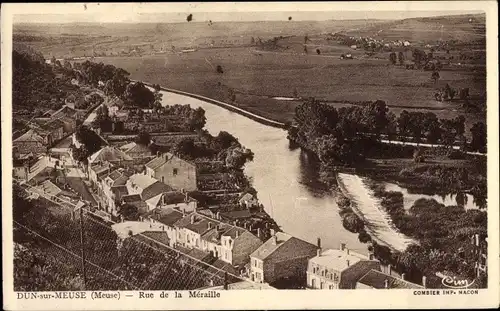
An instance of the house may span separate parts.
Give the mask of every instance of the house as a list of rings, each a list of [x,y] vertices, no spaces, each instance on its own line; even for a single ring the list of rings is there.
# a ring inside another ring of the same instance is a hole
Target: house
[[[47,197],[48,196],[49,198],[53,198],[62,193],[62,190],[56,185],[49,180],[45,180],[44,182],[33,188],[33,190]]]
[[[166,232],[169,239],[169,246],[174,247],[174,243],[176,236],[176,230],[174,224],[185,216],[185,213],[173,208],[169,207],[167,208],[156,208],[150,211],[145,215],[141,216],[141,220],[155,224],[163,226]]]
[[[83,119],[85,115],[85,111],[79,111],[73,108],[66,105],[64,105],[64,106],[55,112],[51,115],[51,118],[56,119],[63,118],[61,117],[66,117],[71,118],[77,120],[83,120]]]
[[[197,207],[197,201],[189,197],[187,193],[184,194],[178,191],[172,191],[168,192],[163,192],[151,198],[146,201],[149,209],[162,208],[176,208],[183,212],[189,213],[195,211]]]
[[[307,288],[314,289],[354,289],[359,279],[371,270],[380,270],[380,263],[363,255],[349,250],[343,242],[340,249],[330,249],[324,251],[319,247],[317,255],[309,260],[307,272]]]
[[[60,140],[64,137],[64,122],[58,119],[57,119],[50,121],[40,126],[41,128],[45,133],[45,139],[47,143],[49,146]]]
[[[250,255],[250,276],[252,280],[256,282],[273,284],[274,282],[289,278],[300,280],[305,280],[308,263],[308,260],[317,254],[317,246],[282,232],[277,232],[261,246]]]
[[[112,146],[105,146],[90,156],[89,155],[88,161],[89,165],[100,163],[106,163],[106,162],[114,164],[119,164],[125,161],[132,161],[133,159],[122,151]]]
[[[239,202],[239,204],[244,206],[248,208],[251,208],[259,205],[259,201],[258,200],[255,196],[250,193],[245,193],[245,194],[241,196],[238,202]]]
[[[194,248],[210,253],[213,257],[231,265],[243,267],[249,260],[249,255],[257,249],[263,243],[260,239],[245,229],[231,225],[195,212],[194,212],[177,221],[174,225],[176,230],[175,244],[183,247]]]
[[[169,153],[165,153],[153,159],[145,165],[147,175],[171,186],[176,189],[181,189],[185,191],[194,191],[197,187],[197,176],[195,164],[191,163]]]
[[[131,176],[130,175],[129,179],[126,184],[129,194],[136,194],[141,195],[144,190],[145,189],[151,185],[157,182],[157,180],[148,176],[149,175],[141,174],[135,174]]]
[[[62,122],[63,126],[63,130],[65,134],[69,134],[75,132],[76,130],[76,121],[74,118],[68,117],[63,116],[58,119],[59,120]]]
[[[425,289],[426,280],[425,275],[422,280],[424,286],[417,284],[404,280],[404,278],[399,278],[382,272],[374,269],[369,271],[359,279],[356,285],[356,289]]]
[[[128,195],[128,190],[126,186],[128,179],[132,174],[126,170],[122,168],[116,168],[105,175],[101,177],[99,190],[98,192],[100,196],[104,200],[106,212],[108,212],[116,216],[118,211],[116,204],[116,202],[120,202],[122,197]]]
[[[150,149],[146,146],[141,144],[137,144],[136,142],[131,142],[119,147],[119,149],[132,158],[140,158],[149,157],[153,156],[153,155]]]
[[[33,129],[29,129],[28,131],[19,137],[13,140],[13,155],[15,156],[32,153],[35,154],[39,154],[43,153],[47,151],[47,146],[43,137]]]
[[[91,181],[94,186],[97,186],[103,175],[109,174],[114,167],[115,166],[108,162],[103,162],[105,163],[101,163],[89,164],[88,169],[89,180]]]

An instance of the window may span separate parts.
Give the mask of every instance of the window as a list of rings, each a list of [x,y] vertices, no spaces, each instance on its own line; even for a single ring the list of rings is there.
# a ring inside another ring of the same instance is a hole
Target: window
[[[165,182],[164,177],[163,175],[161,178],[161,179],[163,183]]]
[[[316,283],[315,285],[316,281],[317,280],[313,279],[311,281],[311,286],[312,288],[316,288]]]
[[[174,176],[178,174],[178,169],[176,168],[173,169],[173,174]]]

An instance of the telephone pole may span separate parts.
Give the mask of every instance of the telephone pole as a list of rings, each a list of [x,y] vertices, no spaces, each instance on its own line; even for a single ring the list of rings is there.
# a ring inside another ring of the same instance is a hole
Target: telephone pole
[[[86,270],[86,263],[85,240],[85,236],[84,225],[83,216],[84,218],[83,208],[85,204],[83,202],[79,201],[77,204],[75,209],[79,209],[80,215],[79,224],[80,222],[80,231],[81,253],[81,259],[82,271],[84,288],[82,289],[86,290],[87,285]]]

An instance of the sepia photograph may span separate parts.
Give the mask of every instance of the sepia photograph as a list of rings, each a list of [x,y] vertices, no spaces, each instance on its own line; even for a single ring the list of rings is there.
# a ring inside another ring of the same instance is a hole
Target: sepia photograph
[[[276,290],[293,295],[320,293],[323,300],[379,290],[404,290],[415,299],[430,295],[472,298],[498,287],[498,174],[498,150],[498,127],[498,63],[489,68],[490,60],[498,60],[497,45],[487,42],[487,33],[496,38],[497,25],[486,20],[497,11],[495,3],[483,1],[485,10],[478,4],[452,9],[452,5],[384,3],[385,10],[374,10],[376,4],[332,3],[291,3],[126,3],[57,4],[61,11],[40,4],[35,11],[21,4],[11,5],[7,21],[2,11],[2,145],[3,195],[13,199],[3,203],[4,248],[9,250],[10,272],[3,277],[11,282],[13,303],[49,303],[82,298],[92,301],[130,300],[180,298],[216,300],[224,293],[239,290],[278,296]]]

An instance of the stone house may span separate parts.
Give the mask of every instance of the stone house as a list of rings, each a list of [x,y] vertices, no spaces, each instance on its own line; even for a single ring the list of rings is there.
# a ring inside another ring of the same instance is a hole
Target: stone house
[[[372,258],[359,254],[348,249],[342,243],[340,249],[330,249],[324,251],[319,247],[317,255],[309,260],[307,272],[307,288],[312,289],[352,289],[356,288],[356,284],[361,277],[371,270],[380,270],[380,263]]]
[[[277,232],[261,246],[250,255],[250,278],[256,282],[273,284],[274,282],[286,279],[303,280],[305,283],[308,260],[316,255],[318,247],[315,245],[292,236],[283,232]]]
[[[167,184],[176,189],[186,191],[193,191],[197,189],[197,173],[195,164],[189,162],[171,154],[172,153],[165,153],[155,158],[146,164],[146,174],[152,178],[155,178],[166,184]]]
[[[13,154],[15,157],[20,155],[32,153],[33,154],[39,154],[43,153],[47,151],[47,146],[43,137],[33,129],[29,129],[28,131],[19,137],[13,140]]]
[[[249,255],[263,243],[260,239],[245,229],[231,225],[195,212],[186,216],[174,224],[176,230],[175,243],[184,247],[198,249],[202,251],[211,253],[213,257],[230,264],[233,266],[242,266],[249,261]]]

